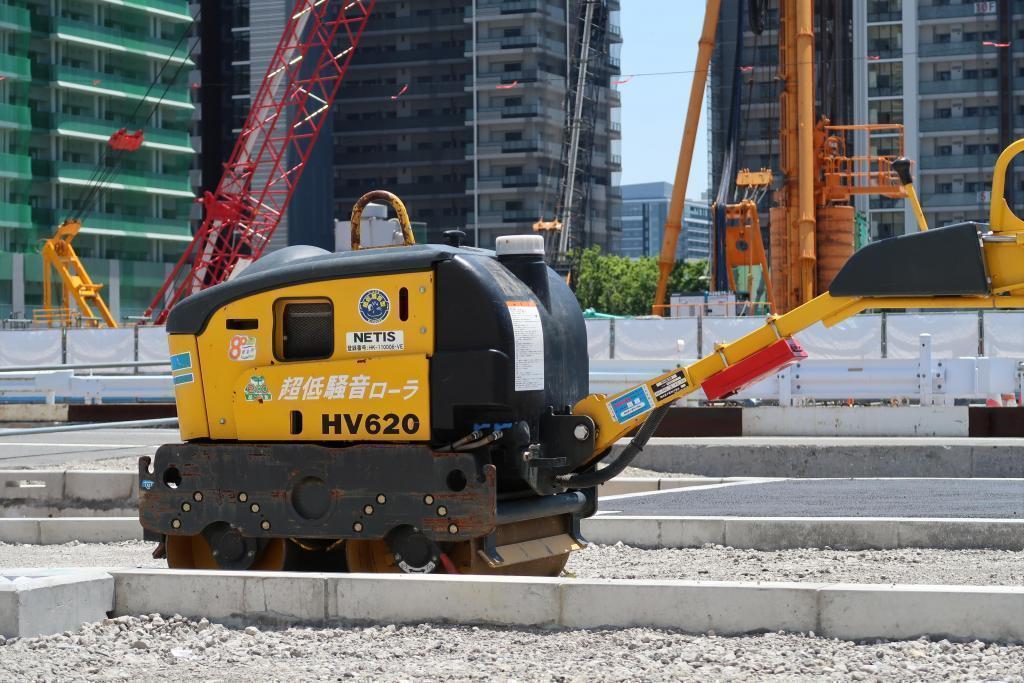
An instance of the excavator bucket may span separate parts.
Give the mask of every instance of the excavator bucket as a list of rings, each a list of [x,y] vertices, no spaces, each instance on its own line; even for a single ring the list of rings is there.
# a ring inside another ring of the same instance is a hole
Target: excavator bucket
[[[833,280],[828,292],[834,297],[888,297],[989,295],[989,284],[978,223],[962,223],[941,228],[899,236],[871,243],[854,253]]]

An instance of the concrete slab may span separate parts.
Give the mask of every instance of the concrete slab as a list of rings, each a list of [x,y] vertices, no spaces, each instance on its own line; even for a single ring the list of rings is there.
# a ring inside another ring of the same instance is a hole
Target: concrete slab
[[[142,539],[142,528],[137,517],[67,517],[63,518],[0,518],[0,541],[11,543],[40,544],[44,545],[66,543],[71,541],[90,542],[114,542]]]
[[[82,623],[103,620],[114,607],[114,581],[111,575],[101,570],[89,569],[7,569],[0,573],[0,634],[7,638],[46,635],[77,629]]]
[[[816,436],[841,436],[966,437],[969,433],[969,409],[965,406],[908,406],[897,409],[887,406],[859,406],[855,407],[837,406],[760,406],[756,408],[745,408],[742,412],[742,433],[746,436],[782,436],[793,435]]]
[[[559,625],[573,628],[622,627],[646,627],[669,628],[696,633],[712,630],[721,635],[780,630],[802,632],[814,630],[817,624],[816,584],[779,583],[765,584],[730,582],[605,581],[565,582],[562,586],[562,617]]]
[[[540,579],[508,577],[430,576],[181,571],[134,569],[109,571],[114,578],[114,614],[125,615],[160,612],[231,623],[289,623],[326,624],[339,622],[416,623],[439,621],[501,625],[580,628],[641,626],[729,634],[784,630],[848,639],[938,637],[1024,642],[1024,587],[904,586],[786,583]]]
[[[861,479],[783,479],[767,480],[749,479],[743,483],[697,487],[626,495],[601,499],[598,510],[636,516],[820,517],[956,518],[1024,519],[1024,479],[873,478]]]
[[[711,477],[974,477],[1024,478],[1024,439],[1002,438],[937,438],[743,437],[739,438],[652,438],[632,465],[664,472],[676,472]],[[621,449],[628,442],[620,440],[615,449]]]
[[[838,584],[820,589],[820,635],[850,640],[876,639],[912,639],[924,636],[962,640],[1011,641],[1018,642],[1024,640],[1024,589],[1011,587],[938,586],[877,586]]]
[[[618,515],[599,515],[582,522],[582,533],[591,543],[612,544],[619,542],[645,548],[693,548],[709,544],[724,545],[741,549],[774,550],[827,547],[852,550],[912,548],[1024,550],[1024,519],[929,519],[838,517],[808,518],[708,517],[649,517]]]
[[[138,474],[133,471],[67,471],[65,474],[64,499],[88,501],[127,501],[138,502]]]

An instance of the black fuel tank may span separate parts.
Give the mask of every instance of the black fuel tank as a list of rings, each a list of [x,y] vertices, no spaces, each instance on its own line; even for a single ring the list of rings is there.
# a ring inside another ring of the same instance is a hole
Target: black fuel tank
[[[458,439],[474,429],[501,426],[511,422],[526,421],[535,436],[540,417],[548,407],[558,410],[573,405],[587,394],[589,365],[585,325],[577,299],[562,279],[543,263],[504,263],[491,252],[464,250],[450,259],[436,263],[435,354],[431,363],[431,408],[434,439]]]

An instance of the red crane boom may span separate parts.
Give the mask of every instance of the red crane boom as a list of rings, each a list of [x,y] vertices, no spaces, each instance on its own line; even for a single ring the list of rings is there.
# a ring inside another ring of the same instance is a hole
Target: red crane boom
[[[162,325],[172,307],[184,297],[228,279],[235,269],[257,259],[264,251],[289,204],[375,3],[371,0],[335,0],[296,0],[294,7],[216,190],[203,196],[204,218],[199,230],[144,314],[154,323]],[[311,51],[317,61],[312,68],[306,63]]]

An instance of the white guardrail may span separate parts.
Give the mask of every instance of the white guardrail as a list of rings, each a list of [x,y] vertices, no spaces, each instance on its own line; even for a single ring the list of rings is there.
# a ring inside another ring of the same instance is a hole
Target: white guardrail
[[[1024,312],[962,312],[953,313],[859,315],[827,330],[819,324],[796,336],[811,357],[747,389],[735,398],[778,401],[783,405],[799,405],[815,401],[876,400],[906,400],[926,404],[949,405],[959,400],[982,401],[1010,394],[1020,395],[1024,368]],[[165,331],[158,326],[111,330],[57,329],[0,331],[0,401],[92,402],[111,401],[173,401],[168,365],[148,365],[169,358]],[[591,360],[590,389],[609,394],[643,381],[660,372],[691,362],[719,342],[735,339],[763,323],[756,317],[706,317],[702,318],[587,320],[588,344]],[[66,368],[4,374],[5,366],[91,366],[94,371]],[[703,400],[700,391],[691,400]]]

